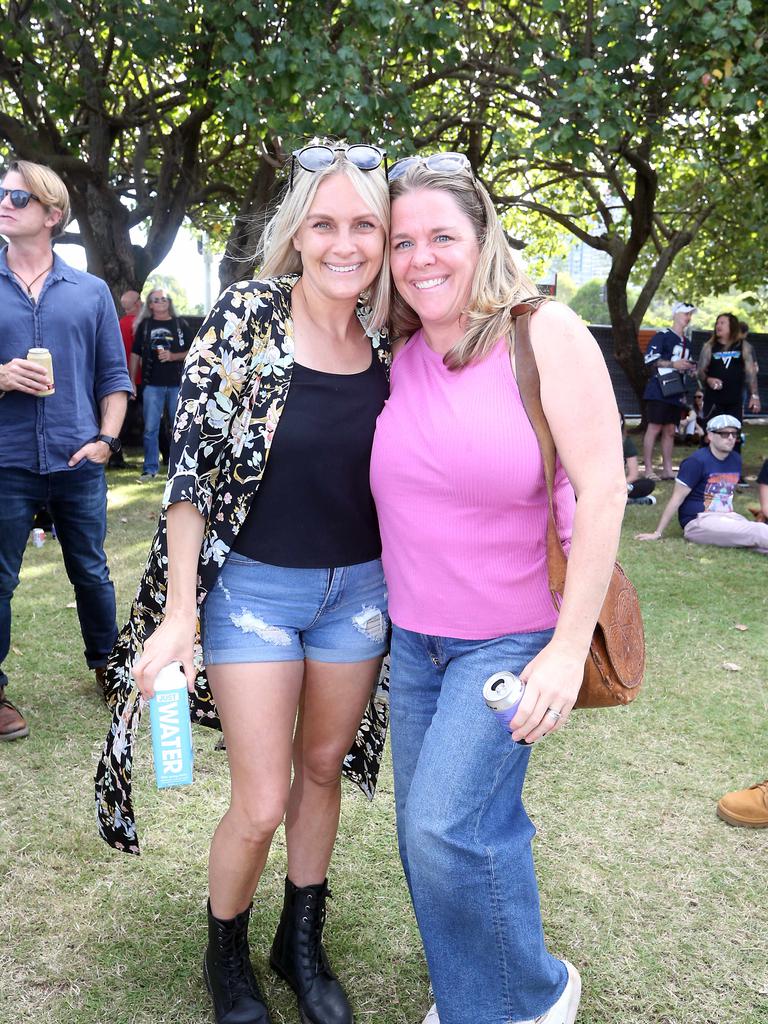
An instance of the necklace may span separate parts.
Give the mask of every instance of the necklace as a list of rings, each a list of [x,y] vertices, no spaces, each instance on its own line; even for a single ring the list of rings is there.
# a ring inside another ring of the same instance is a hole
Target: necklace
[[[17,271],[12,270],[12,272],[22,284],[26,287],[28,296],[33,299],[32,286],[38,280],[52,269],[53,260],[50,265],[43,270],[28,283]]]

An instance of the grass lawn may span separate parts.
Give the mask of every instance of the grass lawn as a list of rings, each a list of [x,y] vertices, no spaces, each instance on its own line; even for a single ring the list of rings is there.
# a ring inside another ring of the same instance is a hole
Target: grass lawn
[[[768,831],[734,829],[714,817],[718,796],[768,777],[767,559],[749,552],[686,546],[675,524],[661,543],[638,544],[632,535],[654,528],[671,483],[658,486],[659,506],[627,508],[620,558],[640,592],[646,618],[648,669],[643,694],[631,708],[577,713],[565,731],[537,747],[529,773],[526,804],[539,832],[535,844],[546,933],[553,953],[569,957],[581,969],[585,988],[578,1024],[765,1024],[768,1019],[768,963],[766,959]],[[228,800],[225,756],[212,750],[218,734],[195,729],[196,784],[178,791],[154,790],[147,722],[140,737],[134,789],[143,853],[141,859],[113,852],[98,838],[94,823],[92,774],[109,721],[82,658],[73,598],[55,541],[39,549],[29,547],[14,605],[13,649],[5,665],[12,684],[9,695],[25,711],[32,729],[29,739],[0,745],[0,1024],[30,1020],[43,1024],[200,1024],[213,1020],[200,972],[205,936],[206,856],[212,830]],[[391,767],[387,760],[377,797],[371,804],[347,787],[331,881],[327,947],[352,999],[358,1024],[420,1024],[427,1006],[426,972],[396,853]],[[163,485],[138,485],[136,468],[110,474],[109,558],[123,619],[139,577]],[[276,1023],[298,1021],[293,997],[265,965],[279,910],[286,858],[279,833],[256,902],[251,945]],[[753,477],[768,452],[768,427],[750,427],[744,462]],[[756,498],[755,487],[736,498],[739,511]]]

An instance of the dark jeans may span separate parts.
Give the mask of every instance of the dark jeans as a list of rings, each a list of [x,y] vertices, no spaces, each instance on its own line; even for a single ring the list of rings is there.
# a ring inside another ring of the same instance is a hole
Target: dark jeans
[[[106,529],[106,483],[103,465],[85,462],[75,470],[42,475],[16,468],[0,468],[0,667],[9,651],[11,631],[11,599],[17,585],[24,553],[36,513],[48,506],[62,550],[66,571],[75,591],[78,616],[85,647],[85,658],[90,669],[104,666],[117,636],[115,596],[107,565],[104,544]],[[0,668],[0,689],[7,684],[7,677]]]

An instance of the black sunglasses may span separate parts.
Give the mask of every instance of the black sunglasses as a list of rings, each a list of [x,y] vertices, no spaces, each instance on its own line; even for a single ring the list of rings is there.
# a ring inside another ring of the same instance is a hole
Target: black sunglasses
[[[325,144],[313,144],[292,152],[289,191],[293,188],[295,162],[304,170],[314,173],[327,169],[335,162],[338,153],[342,153],[344,158],[362,171],[373,171],[384,162],[385,177],[387,173],[386,153],[378,147],[367,144],[342,145],[333,147]]]
[[[31,199],[42,202],[37,196],[27,190],[19,189],[8,189],[0,186],[0,203],[4,200],[6,196],[9,196],[13,207],[17,209],[22,209],[26,207]]]
[[[740,432],[735,430],[724,429],[722,430],[715,430],[711,432],[725,438],[732,438],[736,439],[740,436]]]

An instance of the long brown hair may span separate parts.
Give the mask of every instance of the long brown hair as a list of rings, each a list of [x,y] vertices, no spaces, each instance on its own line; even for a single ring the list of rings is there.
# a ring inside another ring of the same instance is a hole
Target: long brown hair
[[[742,339],[739,336],[740,331],[739,322],[736,316],[731,313],[722,313],[717,316],[711,337],[707,340],[712,347],[718,346],[730,348],[741,348]],[[716,325],[718,320],[723,317],[727,318],[729,323],[729,337],[727,342],[721,343],[716,334]]]
[[[391,202],[412,191],[430,190],[448,193],[472,223],[480,250],[479,257],[468,302],[463,314],[467,325],[464,336],[444,357],[444,364],[450,369],[458,369],[482,358],[490,352],[501,336],[511,336],[513,320],[508,314],[512,307],[525,299],[534,297],[541,301],[537,288],[517,263],[489,194],[481,183],[474,179],[470,171],[453,174],[430,171],[424,163],[416,163],[401,176],[390,183]],[[422,326],[418,315],[396,291],[393,298],[391,317],[393,339],[408,336]]]

